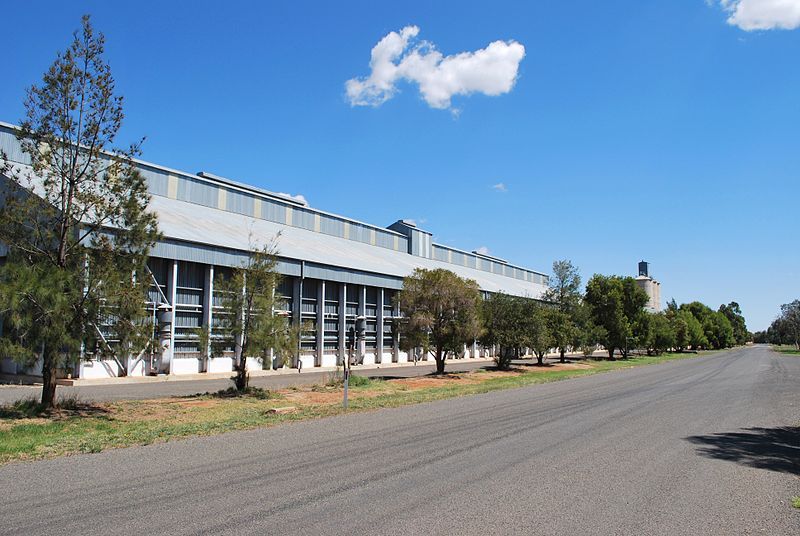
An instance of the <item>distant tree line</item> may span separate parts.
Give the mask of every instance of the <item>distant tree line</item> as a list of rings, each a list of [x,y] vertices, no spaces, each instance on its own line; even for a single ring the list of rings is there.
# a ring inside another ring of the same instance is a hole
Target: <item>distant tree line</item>
[[[669,351],[679,352],[703,349],[719,349],[745,344],[750,338],[739,304],[733,301],[714,310],[699,301],[679,305],[672,299],[664,312],[654,313],[645,309],[649,298],[632,277],[595,274],[587,283],[585,292],[581,293],[581,279],[576,267],[568,260],[554,262],[548,290],[538,300],[494,292],[481,301],[478,285],[444,269],[431,270],[419,269],[405,279],[404,288],[397,298],[404,317],[401,323],[401,346],[410,351],[419,348],[434,355],[439,373],[443,372],[446,357],[459,355],[468,346],[477,341],[481,346],[494,349],[496,362],[500,368],[508,368],[512,360],[532,352],[540,366],[549,352],[557,351],[563,363],[568,352],[579,352],[588,357],[601,348],[607,352],[608,359],[627,358],[634,349],[657,355]]]
[[[793,345],[796,349],[800,350],[800,300],[795,299],[792,303],[783,304],[780,309],[780,314],[766,330],[754,333],[753,340],[757,343],[767,343],[781,345]]]

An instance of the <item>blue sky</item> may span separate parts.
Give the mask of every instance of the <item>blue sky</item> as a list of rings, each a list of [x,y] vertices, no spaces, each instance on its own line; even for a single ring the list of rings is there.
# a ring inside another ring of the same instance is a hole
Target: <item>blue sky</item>
[[[107,38],[107,53],[127,115],[120,143],[145,135],[144,159],[191,172],[203,170],[277,191],[304,195],[313,206],[384,226],[402,217],[414,219],[440,242],[467,250],[486,247],[492,254],[546,272],[555,259],[570,258],[588,279],[593,273],[635,274],[637,260],[649,260],[653,275],[662,282],[662,298],[704,301],[715,308],[734,299],[741,304],[751,329],[765,329],[781,304],[800,297],[800,251],[798,247],[800,168],[800,28],[800,3],[782,8],[773,0],[583,1],[554,0],[511,3],[405,2],[382,6],[369,2],[44,2],[35,9],[17,2],[4,6],[0,49],[5,51],[0,98],[0,121],[16,122],[22,117],[24,88],[38,81],[57,51],[66,47],[84,12]],[[419,31],[403,53],[431,53],[431,43],[443,56],[478,51],[496,41],[525,47],[507,88],[501,74],[465,64],[448,107],[431,101],[415,80],[428,80],[434,89],[448,88],[444,71],[408,69],[391,80],[392,97],[378,105],[352,106],[344,84],[370,76],[370,52],[383,37],[413,24]],[[499,77],[494,97],[480,92],[491,76]],[[472,95],[458,95],[457,87],[480,89]]]

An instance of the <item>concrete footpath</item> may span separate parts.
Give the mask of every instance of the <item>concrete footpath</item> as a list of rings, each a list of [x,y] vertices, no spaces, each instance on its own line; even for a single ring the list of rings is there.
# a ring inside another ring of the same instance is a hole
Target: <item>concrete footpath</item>
[[[143,377],[113,378],[98,380],[77,380],[71,385],[60,385],[57,389],[57,397],[62,398],[76,397],[80,400],[97,402],[119,400],[148,399],[189,395],[208,392],[214,392],[231,387],[231,371],[225,373]],[[255,387],[275,389],[324,383],[336,372],[336,368],[315,368],[298,373],[295,368],[278,371],[257,371],[251,375],[250,384]],[[353,374],[384,379],[422,376],[435,371],[435,362],[424,361],[417,364],[358,365],[352,368]],[[41,385],[0,385],[0,405],[12,403],[18,400],[40,396]],[[445,367],[448,372],[463,372],[493,365],[494,360],[485,358],[448,360]]]

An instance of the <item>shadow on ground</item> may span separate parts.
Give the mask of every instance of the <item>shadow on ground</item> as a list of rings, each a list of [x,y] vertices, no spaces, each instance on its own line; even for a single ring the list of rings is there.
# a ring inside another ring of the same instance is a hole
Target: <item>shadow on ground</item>
[[[751,467],[796,475],[800,475],[800,427],[780,427],[776,428],[749,428],[734,432],[722,433],[699,436],[692,436],[685,439],[698,446],[698,454],[711,458],[734,462]]]
[[[106,417],[109,412],[106,408],[90,403],[80,401],[76,398],[60,398],[55,408],[46,408],[41,405],[38,397],[33,396],[7,405],[0,405],[0,419],[7,420],[15,420],[37,418],[46,418],[52,420],[66,419],[72,417]]]

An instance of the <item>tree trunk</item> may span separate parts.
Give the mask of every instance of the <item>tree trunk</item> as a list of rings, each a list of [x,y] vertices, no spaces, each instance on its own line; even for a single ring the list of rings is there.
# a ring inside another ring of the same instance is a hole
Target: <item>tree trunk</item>
[[[542,366],[543,366],[544,352],[536,352],[537,360],[537,365]]]
[[[233,379],[236,389],[241,392],[245,391],[248,387],[249,379],[246,368],[246,357],[242,357],[235,361],[234,372],[235,370],[235,375]]]
[[[41,399],[42,406],[47,409],[54,408],[56,400],[56,358],[47,352],[43,352],[42,374],[43,378],[43,385]]]
[[[565,357],[565,349],[566,348],[562,347],[560,349],[560,363],[564,363],[566,362]]]
[[[443,374],[445,369],[445,356],[442,347],[437,347],[435,359],[436,363],[436,374]]]
[[[609,360],[614,360],[614,348],[612,345],[612,347],[608,349]]]

